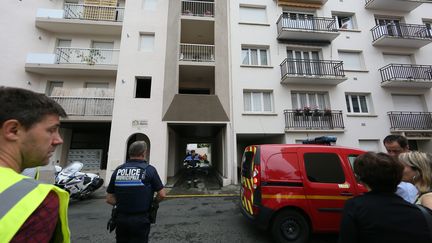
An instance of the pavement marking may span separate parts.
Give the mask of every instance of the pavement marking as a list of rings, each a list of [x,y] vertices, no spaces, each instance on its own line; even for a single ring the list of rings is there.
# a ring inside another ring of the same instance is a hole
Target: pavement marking
[[[180,198],[197,197],[236,197],[240,195],[238,194],[185,194],[181,195],[166,195],[166,198]]]

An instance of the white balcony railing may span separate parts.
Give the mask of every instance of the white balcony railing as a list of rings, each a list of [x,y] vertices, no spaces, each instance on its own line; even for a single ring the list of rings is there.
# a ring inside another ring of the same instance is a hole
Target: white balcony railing
[[[115,49],[109,49],[87,48],[78,48],[60,47],[55,49],[55,62],[58,64],[77,64],[100,65],[118,65],[118,60],[119,50]]]
[[[212,17],[214,17],[214,2],[210,1],[195,1],[183,0],[182,3],[182,15],[187,16]]]
[[[64,19],[80,19],[87,20],[106,21],[110,21],[119,22],[123,21],[124,13],[124,8],[120,7],[106,6],[88,5],[84,4],[76,4],[66,3],[64,6]]]
[[[215,60],[214,54],[215,52],[215,47],[214,45],[192,44],[187,44],[181,43],[180,46],[179,60],[181,61],[185,61],[206,62],[214,62]]]
[[[55,96],[49,96],[54,100],[61,105],[66,112],[70,116],[111,116],[112,114],[114,99],[113,97],[77,97]]]

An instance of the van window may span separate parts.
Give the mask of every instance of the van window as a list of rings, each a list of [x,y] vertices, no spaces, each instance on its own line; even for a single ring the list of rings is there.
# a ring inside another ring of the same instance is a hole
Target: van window
[[[354,168],[354,162],[358,156],[359,155],[349,155],[348,158],[349,161],[352,169]]]
[[[341,164],[340,160],[337,154],[331,153],[305,153],[304,156],[304,160],[307,176],[309,181],[313,182],[326,183],[345,183],[345,176]]]
[[[252,176],[252,161],[254,153],[251,151],[246,151],[248,152],[244,152],[242,160],[242,176],[243,176],[247,178],[251,178]]]

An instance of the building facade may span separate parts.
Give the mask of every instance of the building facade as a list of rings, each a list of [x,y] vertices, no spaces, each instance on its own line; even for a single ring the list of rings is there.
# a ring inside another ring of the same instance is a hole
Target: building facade
[[[383,152],[382,139],[389,134],[402,134],[409,138],[411,148],[432,153],[432,61],[431,4],[426,1],[391,0],[250,0],[246,1],[236,0],[177,0],[54,0],[50,1],[7,1],[3,6],[5,14],[0,18],[4,36],[1,41],[4,58],[0,61],[3,75],[0,85],[21,87],[44,93],[52,97],[64,107],[70,117],[62,121],[61,131],[65,141],[52,160],[63,165],[75,160],[85,161],[86,170],[99,170],[108,179],[113,170],[127,159],[127,146],[135,140],[145,140],[149,145],[148,159],[158,170],[165,184],[179,173],[188,144],[210,144],[211,160],[222,185],[237,183],[243,148],[251,144],[274,143],[299,143],[303,139],[326,135],[337,136],[338,144]]]

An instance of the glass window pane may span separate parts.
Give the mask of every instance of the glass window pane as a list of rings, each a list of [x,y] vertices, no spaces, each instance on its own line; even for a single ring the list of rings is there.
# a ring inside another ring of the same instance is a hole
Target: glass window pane
[[[291,94],[292,102],[292,108],[294,109],[298,109],[302,107],[300,106],[299,106],[297,98],[298,98],[298,93],[293,93]]]
[[[300,108],[304,108],[304,107],[308,106],[306,94],[305,93],[301,93],[299,94],[300,96]]]
[[[272,111],[271,98],[271,94],[270,92],[266,92],[264,93],[263,94],[263,110],[266,112],[270,112]]]
[[[248,65],[249,63],[249,57],[248,52],[249,54],[249,49],[242,49],[242,54],[241,52],[242,58],[242,64],[244,65]]]
[[[305,167],[307,175],[309,181],[313,182],[324,183],[345,183],[345,175],[341,165],[340,159],[339,159],[338,155],[331,153],[308,153],[304,155],[304,159]]]
[[[251,93],[249,92],[244,92],[243,99],[244,97],[244,111],[252,111],[251,106]]]
[[[318,108],[320,109],[324,109],[326,108],[325,95],[326,94],[318,94]]]
[[[316,94],[312,93],[310,94],[308,94],[309,101],[309,105],[308,106],[312,109],[314,109],[317,105],[316,98],[317,100]]]
[[[366,97],[364,96],[359,96],[360,100],[361,110],[363,113],[368,113],[367,103],[366,101]]]
[[[346,97],[346,102],[347,110],[350,114],[351,110],[351,107],[349,101],[349,95],[344,96]]]
[[[354,113],[358,113],[360,112],[360,108],[358,98],[357,96],[352,95],[351,98],[353,110]]]
[[[268,65],[267,58],[267,50],[260,50],[260,65]]]
[[[252,110],[255,111],[262,111],[262,93],[252,93],[252,103],[253,101]]]
[[[258,65],[258,56],[257,56],[258,54],[257,49],[250,49],[251,61],[251,65]]]

